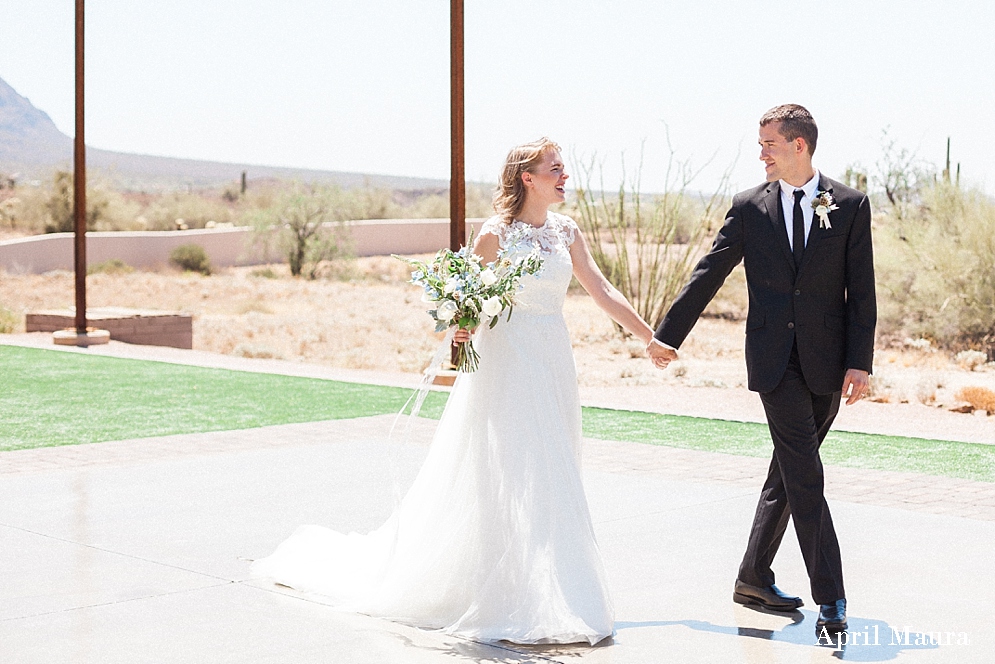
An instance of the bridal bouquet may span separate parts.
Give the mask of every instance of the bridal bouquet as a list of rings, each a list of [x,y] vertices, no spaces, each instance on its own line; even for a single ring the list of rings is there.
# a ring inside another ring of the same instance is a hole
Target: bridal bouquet
[[[521,287],[519,283],[524,274],[537,274],[542,267],[542,259],[536,247],[525,253],[521,251],[521,243],[510,242],[507,249],[499,251],[497,260],[482,266],[482,260],[468,245],[455,252],[448,249],[440,250],[431,262],[421,262],[394,255],[413,267],[410,283],[421,286],[424,290],[422,301],[435,304],[436,308],[428,312],[436,322],[436,332],[440,332],[455,324],[462,329],[473,329],[489,319],[489,327],[494,328],[503,312],[507,309],[509,321],[515,301],[513,296]],[[457,344],[456,367],[459,372],[470,372],[476,370],[480,358],[471,341]]]

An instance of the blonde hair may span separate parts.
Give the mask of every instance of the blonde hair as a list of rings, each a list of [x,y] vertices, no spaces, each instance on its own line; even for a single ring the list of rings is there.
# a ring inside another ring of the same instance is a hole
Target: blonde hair
[[[547,153],[551,151],[560,151],[560,146],[545,136],[535,141],[516,146],[509,152],[504,164],[498,186],[495,191],[492,203],[495,211],[506,223],[510,223],[523,210],[527,191],[522,179],[522,173],[527,172],[534,173],[534,169],[541,163]]]

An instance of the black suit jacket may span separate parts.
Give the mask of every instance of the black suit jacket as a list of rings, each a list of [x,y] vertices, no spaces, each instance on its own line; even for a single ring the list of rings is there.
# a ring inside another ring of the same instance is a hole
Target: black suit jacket
[[[724,224],[707,255],[699,261],[690,280],[674,302],[654,337],[678,349],[731,270],[743,259],[750,301],[746,327],[746,358],[750,390],[763,393],[776,388],[785,371],[794,342],[797,346],[803,374],[811,392],[824,395],[841,390],[846,368],[871,371],[876,320],[876,304],[869,201],[864,194],[821,175],[818,190],[831,192],[839,209],[829,213],[830,228],[820,228],[819,217],[815,214],[800,268],[796,272],[781,208],[779,182],[767,183],[735,195]]]

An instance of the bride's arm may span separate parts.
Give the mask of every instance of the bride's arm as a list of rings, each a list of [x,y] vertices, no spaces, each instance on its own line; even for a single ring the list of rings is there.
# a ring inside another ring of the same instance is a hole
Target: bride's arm
[[[647,345],[652,341],[653,331],[626,299],[604,276],[593,259],[582,233],[576,232],[575,239],[570,248],[574,276],[594,300],[596,304],[608,314],[612,319]]]
[[[474,240],[473,253],[480,256],[484,265],[494,262],[497,258],[497,254],[499,249],[499,239],[494,233],[485,233],[480,235]]]

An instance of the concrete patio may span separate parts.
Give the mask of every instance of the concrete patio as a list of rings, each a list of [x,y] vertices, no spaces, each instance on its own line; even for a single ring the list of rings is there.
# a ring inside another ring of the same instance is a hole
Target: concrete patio
[[[415,663],[442,662],[815,662],[824,661],[991,662],[995,578],[989,568],[995,537],[995,484],[829,466],[827,487],[842,545],[848,586],[851,642],[843,651],[818,642],[805,573],[793,534],[788,532],[776,563],[779,587],[803,595],[807,605],[793,615],[768,614],[731,603],[732,585],[766,464],[764,460],[628,443],[586,440],[584,480],[616,603],[617,636],[599,647],[530,647],[480,644],[367,617],[338,612],[315,599],[248,576],[248,560],[267,554],[300,523],[316,523],[342,530],[364,531],[380,525],[421,463],[435,422],[418,420],[407,443],[386,441],[392,416],[0,453],[0,663],[272,662]]]
[[[388,417],[3,453],[0,457],[0,534],[0,662],[444,662],[448,661],[725,662],[868,661],[991,662],[990,620],[995,599],[995,581],[989,571],[995,522],[833,500],[848,576],[851,633],[861,640],[842,652],[817,644],[811,602],[794,616],[770,615],[731,603],[731,586],[755,500],[755,490],[733,473],[702,480],[693,470],[695,455],[708,476],[713,455],[591,440],[585,476],[593,514],[615,595],[618,633],[611,644],[595,648],[530,648],[479,644],[361,616],[339,613],[312,598],[248,577],[248,559],[266,554],[300,523],[319,523],[343,530],[365,530],[379,525],[391,508],[394,490],[392,470],[402,487],[417,469],[433,424],[420,421],[413,441],[403,445],[385,443]],[[808,583],[790,533],[777,562],[780,586],[804,594]],[[611,462],[629,454],[657,456],[662,469],[625,468]],[[667,470],[667,456],[677,452],[688,478],[680,479]],[[917,633],[940,633],[941,645],[916,644]],[[909,645],[898,643],[891,628],[910,631]]]

